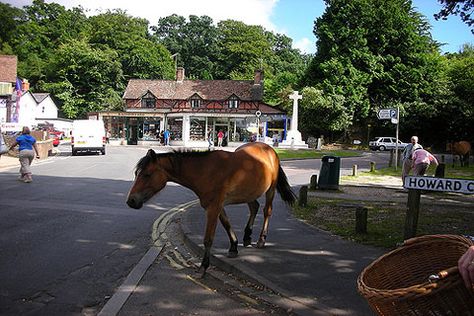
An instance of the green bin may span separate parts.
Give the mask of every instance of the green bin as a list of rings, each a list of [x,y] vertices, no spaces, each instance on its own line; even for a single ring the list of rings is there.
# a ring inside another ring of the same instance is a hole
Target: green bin
[[[319,178],[318,179],[318,189],[324,189],[339,190],[340,165],[340,157],[332,156],[323,156],[322,161]]]

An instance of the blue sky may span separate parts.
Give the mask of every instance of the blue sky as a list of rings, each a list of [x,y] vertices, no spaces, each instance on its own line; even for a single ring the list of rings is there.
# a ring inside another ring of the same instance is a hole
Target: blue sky
[[[312,32],[315,19],[323,14],[325,7],[324,0],[171,0],[132,0],[53,0],[67,8],[79,6],[91,10],[87,13],[91,15],[106,9],[120,8],[126,10],[131,16],[138,16],[148,19],[151,25],[155,25],[160,17],[168,16],[174,13],[187,17],[192,14],[197,15],[208,15],[216,22],[226,19],[240,20],[248,24],[258,24],[274,32],[283,33],[292,38],[295,46],[305,52],[314,53],[316,39]],[[433,27],[432,32],[433,39],[446,44],[441,48],[443,52],[457,52],[464,43],[474,43],[474,36],[466,25],[456,16],[449,17],[447,21],[434,21],[433,14],[439,12],[440,4],[435,0],[414,0],[413,3],[423,15],[427,16]],[[31,4],[32,0],[0,0],[20,7],[27,4]],[[49,0],[45,2],[54,2]]]
[[[287,35],[292,38],[298,47],[306,51],[314,52],[316,39],[312,32],[315,18],[321,16],[325,8],[324,2],[319,0],[298,0],[294,1],[288,0],[279,0],[276,5],[270,20],[281,30],[284,30]],[[428,18],[432,27],[432,37],[439,42],[447,44],[441,47],[443,52],[454,52],[458,51],[464,43],[474,43],[474,36],[466,24],[462,22],[458,16],[451,16],[445,21],[436,21],[432,15],[439,11],[440,6],[436,0],[416,0],[412,3],[419,13],[420,12]]]

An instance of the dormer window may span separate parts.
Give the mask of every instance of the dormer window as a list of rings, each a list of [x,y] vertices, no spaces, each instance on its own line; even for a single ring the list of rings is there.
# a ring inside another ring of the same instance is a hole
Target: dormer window
[[[239,107],[239,103],[240,101],[238,97],[234,95],[232,95],[228,100],[228,107],[231,109],[237,109]]]
[[[199,95],[196,94],[194,95],[190,98],[190,102],[191,108],[199,108],[201,105],[202,100],[199,96]]]
[[[148,92],[142,97],[141,102],[141,107],[144,108],[155,108],[156,103],[156,99],[152,93]]]

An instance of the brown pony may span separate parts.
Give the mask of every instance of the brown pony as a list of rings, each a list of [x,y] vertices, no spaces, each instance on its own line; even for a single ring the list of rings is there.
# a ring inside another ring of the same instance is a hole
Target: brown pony
[[[471,145],[469,142],[465,141],[458,141],[460,142],[448,143],[446,149],[446,150],[452,153],[453,159],[453,160],[452,164],[454,168],[454,157],[455,155],[459,155],[461,167],[465,165],[469,167],[469,157],[471,149]]]
[[[264,247],[268,229],[269,219],[272,213],[272,203],[276,189],[287,204],[293,204],[296,198],[281,167],[278,156],[271,147],[263,143],[258,142],[245,144],[237,148],[235,152],[217,151],[209,151],[199,152],[195,151],[173,152],[158,154],[151,149],[137,164],[135,174],[135,181],[128,195],[127,204],[131,207],[137,209],[141,208],[145,202],[165,187],[168,181],[177,183],[192,190],[198,196],[201,205],[206,211],[206,224],[204,240],[205,251],[200,269],[204,274],[209,265],[210,251],[214,237],[218,218],[226,231],[230,240],[229,257],[235,257],[238,253],[237,247],[238,241],[235,233],[232,229],[224,208],[225,205],[247,203],[250,213],[245,229],[243,241],[244,246],[250,245],[252,229],[259,206],[257,199],[265,193],[264,220],[257,247]]]

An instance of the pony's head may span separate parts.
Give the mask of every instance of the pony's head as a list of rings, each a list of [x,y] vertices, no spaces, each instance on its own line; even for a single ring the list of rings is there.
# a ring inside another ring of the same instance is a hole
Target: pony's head
[[[136,166],[135,173],[135,180],[133,185],[128,194],[127,203],[129,207],[137,209],[141,208],[145,202],[149,200],[151,197],[164,188],[168,179],[168,175],[160,163],[163,159],[152,150],[151,148],[144,157],[140,159]]]

